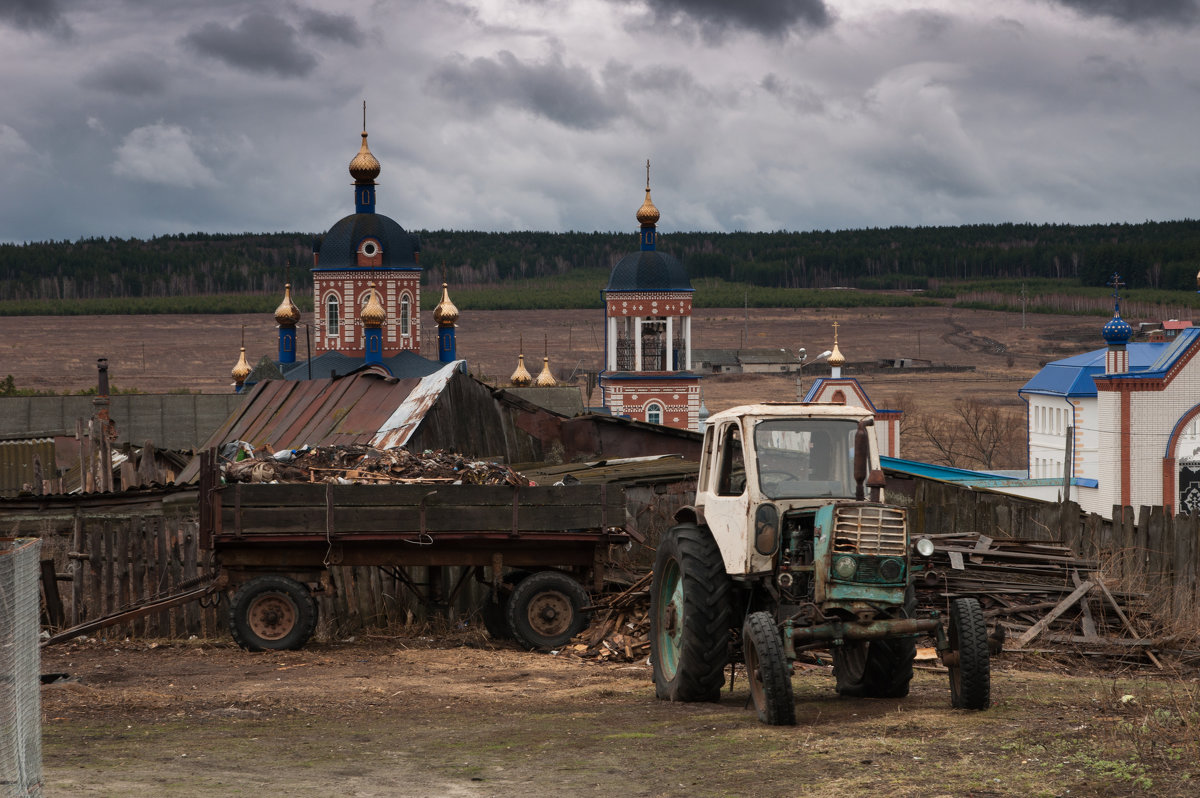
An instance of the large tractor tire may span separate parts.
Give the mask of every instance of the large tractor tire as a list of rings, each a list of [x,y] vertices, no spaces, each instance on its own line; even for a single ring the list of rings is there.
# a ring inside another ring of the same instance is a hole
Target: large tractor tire
[[[290,578],[272,575],[256,577],[245,583],[236,593],[230,605],[229,624],[233,638],[242,648],[253,651],[299,649],[309,640],[315,628],[318,614],[316,601],[306,586]]]
[[[693,524],[682,524],[672,528],[662,540],[657,550],[651,594],[651,655],[657,697],[664,700],[693,702],[718,700],[729,655],[731,612],[731,583],[718,547],[709,532]]]
[[[976,598],[958,598],[951,603],[949,637],[950,651],[957,654],[957,660],[948,666],[953,707],[971,710],[984,710],[990,706],[990,656],[986,622],[981,605]]]
[[[591,604],[589,595],[582,585],[569,575],[560,571],[548,570],[535,573],[521,580],[514,589],[507,603],[508,626],[518,642],[531,650],[552,650],[564,645],[585,628],[588,622],[588,613],[584,610]]]
[[[760,721],[769,725],[796,725],[795,710],[790,664],[787,660],[778,629],[771,614],[766,612],[754,612],[747,618],[743,628],[742,641],[744,658],[752,699]]]

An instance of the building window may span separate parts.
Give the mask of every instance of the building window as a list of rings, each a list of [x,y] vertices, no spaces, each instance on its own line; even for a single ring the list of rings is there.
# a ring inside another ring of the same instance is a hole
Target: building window
[[[340,326],[340,306],[338,298],[336,294],[330,294],[326,301],[326,323],[327,335],[332,336],[338,335]]]
[[[646,419],[648,423],[659,424],[663,424],[663,410],[662,406],[656,403],[650,403],[646,409]]]
[[[401,299],[400,320],[400,331],[402,335],[406,336],[410,334],[410,299],[408,295],[404,294]]]

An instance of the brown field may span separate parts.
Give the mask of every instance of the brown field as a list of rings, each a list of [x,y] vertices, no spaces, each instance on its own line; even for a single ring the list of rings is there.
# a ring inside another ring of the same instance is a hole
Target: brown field
[[[698,309],[694,321],[693,348],[778,347],[792,351],[805,346],[811,357],[832,346],[832,322],[838,320],[840,348],[851,364],[886,358],[922,358],[941,364],[976,366],[975,373],[876,372],[858,375],[878,407],[889,407],[903,394],[916,395],[925,409],[944,408],[959,397],[975,397],[1020,408],[1016,391],[1046,361],[1101,347],[1099,329],[1103,321],[1095,317],[1030,315],[1023,330],[1019,314],[939,308],[842,310],[766,309]],[[276,334],[273,320],[265,314],[235,316],[0,317],[0,379],[11,373],[18,388],[65,392],[95,385],[95,359],[107,356],[115,387],[160,393],[173,391],[218,392],[231,390],[230,368],[235,364],[243,330],[250,362],[275,354]],[[559,380],[600,367],[604,340],[603,312],[574,310],[474,311],[464,307],[457,331],[458,354],[466,358],[473,373],[488,381],[503,381],[513,371],[521,339],[530,370],[537,374],[544,350]],[[703,382],[704,401],[711,412],[747,401],[787,401],[796,397],[795,375],[712,376]],[[827,364],[806,367],[805,380],[830,373]],[[428,350],[435,349],[434,330],[428,323],[423,336]]]

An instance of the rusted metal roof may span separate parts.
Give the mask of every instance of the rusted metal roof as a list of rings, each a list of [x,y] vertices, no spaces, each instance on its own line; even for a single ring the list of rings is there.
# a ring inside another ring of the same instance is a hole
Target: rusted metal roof
[[[400,446],[405,443],[460,368],[460,363],[450,363],[432,374],[420,378],[398,379],[382,376],[370,370],[336,379],[319,379],[300,381],[266,381],[255,385],[247,400],[204,444],[205,449],[239,440],[248,442],[257,449],[268,446],[277,451],[308,446],[342,445],[357,443],[378,446]],[[178,481],[185,482],[195,479],[199,464],[194,460],[181,474]]]

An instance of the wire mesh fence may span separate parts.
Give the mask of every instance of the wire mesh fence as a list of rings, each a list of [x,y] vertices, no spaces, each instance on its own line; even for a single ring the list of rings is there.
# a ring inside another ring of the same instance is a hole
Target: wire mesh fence
[[[41,796],[41,727],[40,712],[39,597],[38,582],[40,539],[0,539],[0,796]]]

